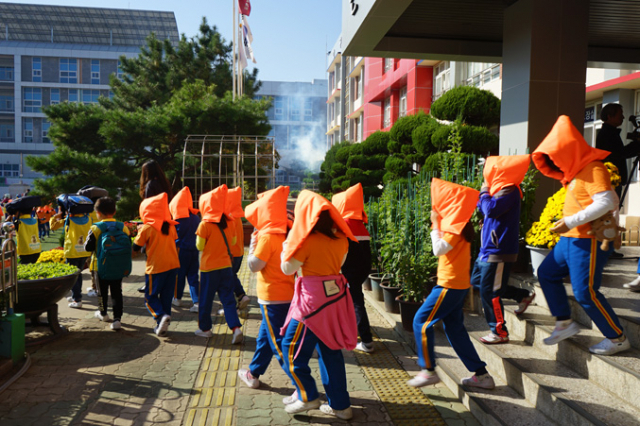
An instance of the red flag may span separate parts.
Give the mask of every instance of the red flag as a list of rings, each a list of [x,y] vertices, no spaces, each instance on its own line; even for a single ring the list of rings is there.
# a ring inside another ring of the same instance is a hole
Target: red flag
[[[249,16],[251,11],[251,7],[250,0],[238,0],[239,10],[240,10],[240,14],[247,16]]]

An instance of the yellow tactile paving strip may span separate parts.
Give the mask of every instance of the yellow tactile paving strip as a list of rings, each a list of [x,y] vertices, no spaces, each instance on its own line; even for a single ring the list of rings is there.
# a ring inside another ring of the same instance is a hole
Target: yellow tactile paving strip
[[[212,329],[214,336],[210,338],[191,395],[185,425],[196,425],[200,426],[217,425],[230,426],[235,423],[235,411],[238,371],[242,355],[241,346],[231,346],[231,340],[232,336],[223,316],[216,316]],[[250,281],[250,272],[244,261],[238,275],[245,287]],[[248,254],[245,249],[245,259]]]
[[[355,356],[365,375],[387,410],[394,424],[399,426],[412,425],[439,425],[446,426],[446,422],[442,418],[435,407],[425,394],[419,389],[408,386],[406,383],[411,377],[404,369],[382,341],[377,339],[376,352],[370,354],[354,351]]]

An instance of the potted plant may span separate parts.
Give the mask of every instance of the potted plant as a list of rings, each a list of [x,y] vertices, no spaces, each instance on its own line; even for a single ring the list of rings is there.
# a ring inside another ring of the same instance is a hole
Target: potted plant
[[[401,279],[402,283],[401,294],[397,299],[399,303],[401,320],[403,328],[407,331],[413,332],[413,320],[416,313],[426,297],[431,291],[435,285],[436,281],[435,275],[438,261],[436,257],[430,252],[424,252],[418,256],[409,257],[409,261]]]
[[[526,239],[527,247],[531,254],[531,261],[533,270],[533,274],[537,276],[537,269],[551,250],[559,240],[560,235],[550,231],[554,223],[563,217],[563,210],[566,191],[564,186],[551,197],[549,197],[539,220],[533,223],[526,235]]]

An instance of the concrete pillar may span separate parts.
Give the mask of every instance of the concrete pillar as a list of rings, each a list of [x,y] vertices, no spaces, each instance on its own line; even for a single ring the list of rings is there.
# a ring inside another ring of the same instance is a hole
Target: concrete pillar
[[[524,154],[528,147],[529,153],[535,149],[552,127],[559,115],[568,115],[578,129],[583,129],[587,58],[588,2],[581,0],[520,0],[505,10],[504,17],[502,101],[500,139],[500,155]]]

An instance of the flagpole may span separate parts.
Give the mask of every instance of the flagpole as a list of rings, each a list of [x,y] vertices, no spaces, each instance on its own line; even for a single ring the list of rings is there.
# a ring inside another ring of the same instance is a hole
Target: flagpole
[[[233,23],[232,27],[233,37],[233,67],[232,71],[233,89],[233,100],[235,100],[236,94],[236,53],[237,49],[236,36],[237,29],[236,28],[236,0],[232,0],[233,6],[233,19],[232,17]]]

